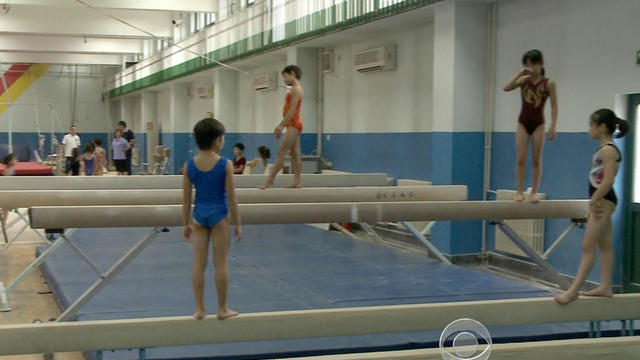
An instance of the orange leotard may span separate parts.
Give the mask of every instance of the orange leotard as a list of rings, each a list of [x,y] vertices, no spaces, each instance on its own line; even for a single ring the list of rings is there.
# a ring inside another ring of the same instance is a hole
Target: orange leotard
[[[301,134],[303,130],[303,124],[300,116],[300,112],[302,101],[302,99],[300,99],[296,107],[296,112],[292,120],[291,120],[284,126],[288,127],[292,126],[297,129]],[[291,107],[291,94],[289,91],[286,96],[285,102],[283,110],[283,116],[284,118]]]

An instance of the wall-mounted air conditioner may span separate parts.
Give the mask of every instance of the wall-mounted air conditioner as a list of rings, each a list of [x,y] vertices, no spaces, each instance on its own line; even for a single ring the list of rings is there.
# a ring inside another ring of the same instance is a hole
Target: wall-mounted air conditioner
[[[329,73],[333,71],[333,57],[334,55],[332,51],[323,51],[321,54],[320,63],[320,67],[322,72],[325,73]]]
[[[355,52],[355,67],[357,72],[362,73],[395,69],[396,65],[396,45],[389,45],[387,46]]]
[[[260,91],[275,90],[277,86],[277,76],[275,72],[273,73],[269,73],[259,74],[255,76],[254,83],[254,90]]]
[[[201,86],[196,88],[196,94],[199,99],[209,99],[213,97],[213,90],[212,86]]]

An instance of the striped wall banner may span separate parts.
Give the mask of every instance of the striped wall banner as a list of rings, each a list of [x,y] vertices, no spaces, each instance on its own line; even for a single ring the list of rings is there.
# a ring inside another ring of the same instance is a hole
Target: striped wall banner
[[[25,91],[48,69],[49,65],[43,64],[13,64],[2,76],[4,77],[4,81],[0,81],[0,115],[4,113],[9,107],[5,104],[16,102]],[[5,89],[5,82],[8,89]]]

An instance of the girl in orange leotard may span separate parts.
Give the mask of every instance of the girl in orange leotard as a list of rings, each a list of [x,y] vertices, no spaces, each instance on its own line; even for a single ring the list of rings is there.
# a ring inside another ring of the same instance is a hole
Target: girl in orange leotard
[[[301,75],[301,69],[295,65],[288,65],[282,72],[283,80],[286,85],[291,87],[286,96],[283,111],[283,118],[276,128],[274,132],[276,140],[280,138],[285,127],[287,129],[277,153],[277,158],[266,181],[259,188],[265,189],[273,185],[277,173],[282,169],[287,152],[290,151],[292,158],[292,164],[294,175],[294,182],[287,187],[294,188],[298,188],[302,187],[301,180],[300,135],[303,129],[303,125],[300,116],[301,107],[304,96],[304,90],[300,83]]]

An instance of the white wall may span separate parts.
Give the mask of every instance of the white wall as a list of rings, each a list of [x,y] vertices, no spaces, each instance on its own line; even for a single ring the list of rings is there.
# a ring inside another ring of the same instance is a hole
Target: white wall
[[[371,34],[370,40],[348,45],[338,46],[334,49],[334,72],[324,75],[324,131],[330,133],[389,132],[422,132],[431,131],[433,119],[432,115],[433,85],[433,23],[429,22],[422,27],[389,33]],[[397,44],[397,66],[395,70],[364,74],[356,73],[354,66],[354,59],[356,51],[382,46],[386,44]]]
[[[59,73],[62,67],[52,66],[38,79],[17,99],[13,99],[17,104],[38,103],[54,103],[59,119],[54,126],[54,132],[67,132],[71,124],[73,75]],[[77,81],[76,122],[81,132],[106,132],[108,125],[106,105],[102,100],[102,78],[97,76],[92,77],[86,76],[79,76]],[[9,113],[13,119],[13,132],[36,132],[36,114],[32,106],[14,106],[0,114],[0,132],[8,131]],[[37,106],[41,132],[51,132],[51,112],[48,106]],[[80,66],[78,71],[82,73],[88,70]],[[64,66],[64,70],[69,71],[69,67]]]
[[[164,89],[157,92],[157,113],[158,121],[160,128],[163,133],[168,133],[174,131],[173,120],[171,114],[172,108],[172,104],[171,89]]]
[[[191,95],[188,101],[189,111],[190,116],[188,126],[190,132],[196,122],[204,118],[207,112],[213,112],[214,104],[213,96],[205,99],[199,98],[197,92],[197,88],[209,88],[213,90],[213,76],[203,76],[202,78],[192,82],[190,85],[191,89],[190,91]]]
[[[286,90],[282,88],[272,91],[253,91],[255,75],[264,73],[275,72],[279,78],[281,70],[287,65],[283,58],[280,62],[269,64],[251,69],[249,72],[251,76],[238,75],[238,82],[237,94],[238,102],[237,106],[238,116],[238,121],[236,125],[231,125],[226,129],[230,132],[259,133],[271,133],[278,123],[282,118],[282,108],[284,101]],[[278,78],[278,82],[282,85],[282,80]]]
[[[638,17],[640,13],[640,1],[630,0],[605,1],[599,0],[550,0],[540,1],[516,0],[498,3],[497,22],[497,50],[496,131],[515,131],[517,118],[520,108],[520,98],[517,92],[506,94],[502,92],[502,87],[521,67],[521,56],[529,49],[537,48],[544,52],[547,75],[557,83],[559,105],[558,132],[586,132],[589,113],[601,107],[614,108],[616,94],[640,93],[640,70],[635,64],[635,54],[639,47]],[[549,107],[547,105],[547,119],[549,119]]]

